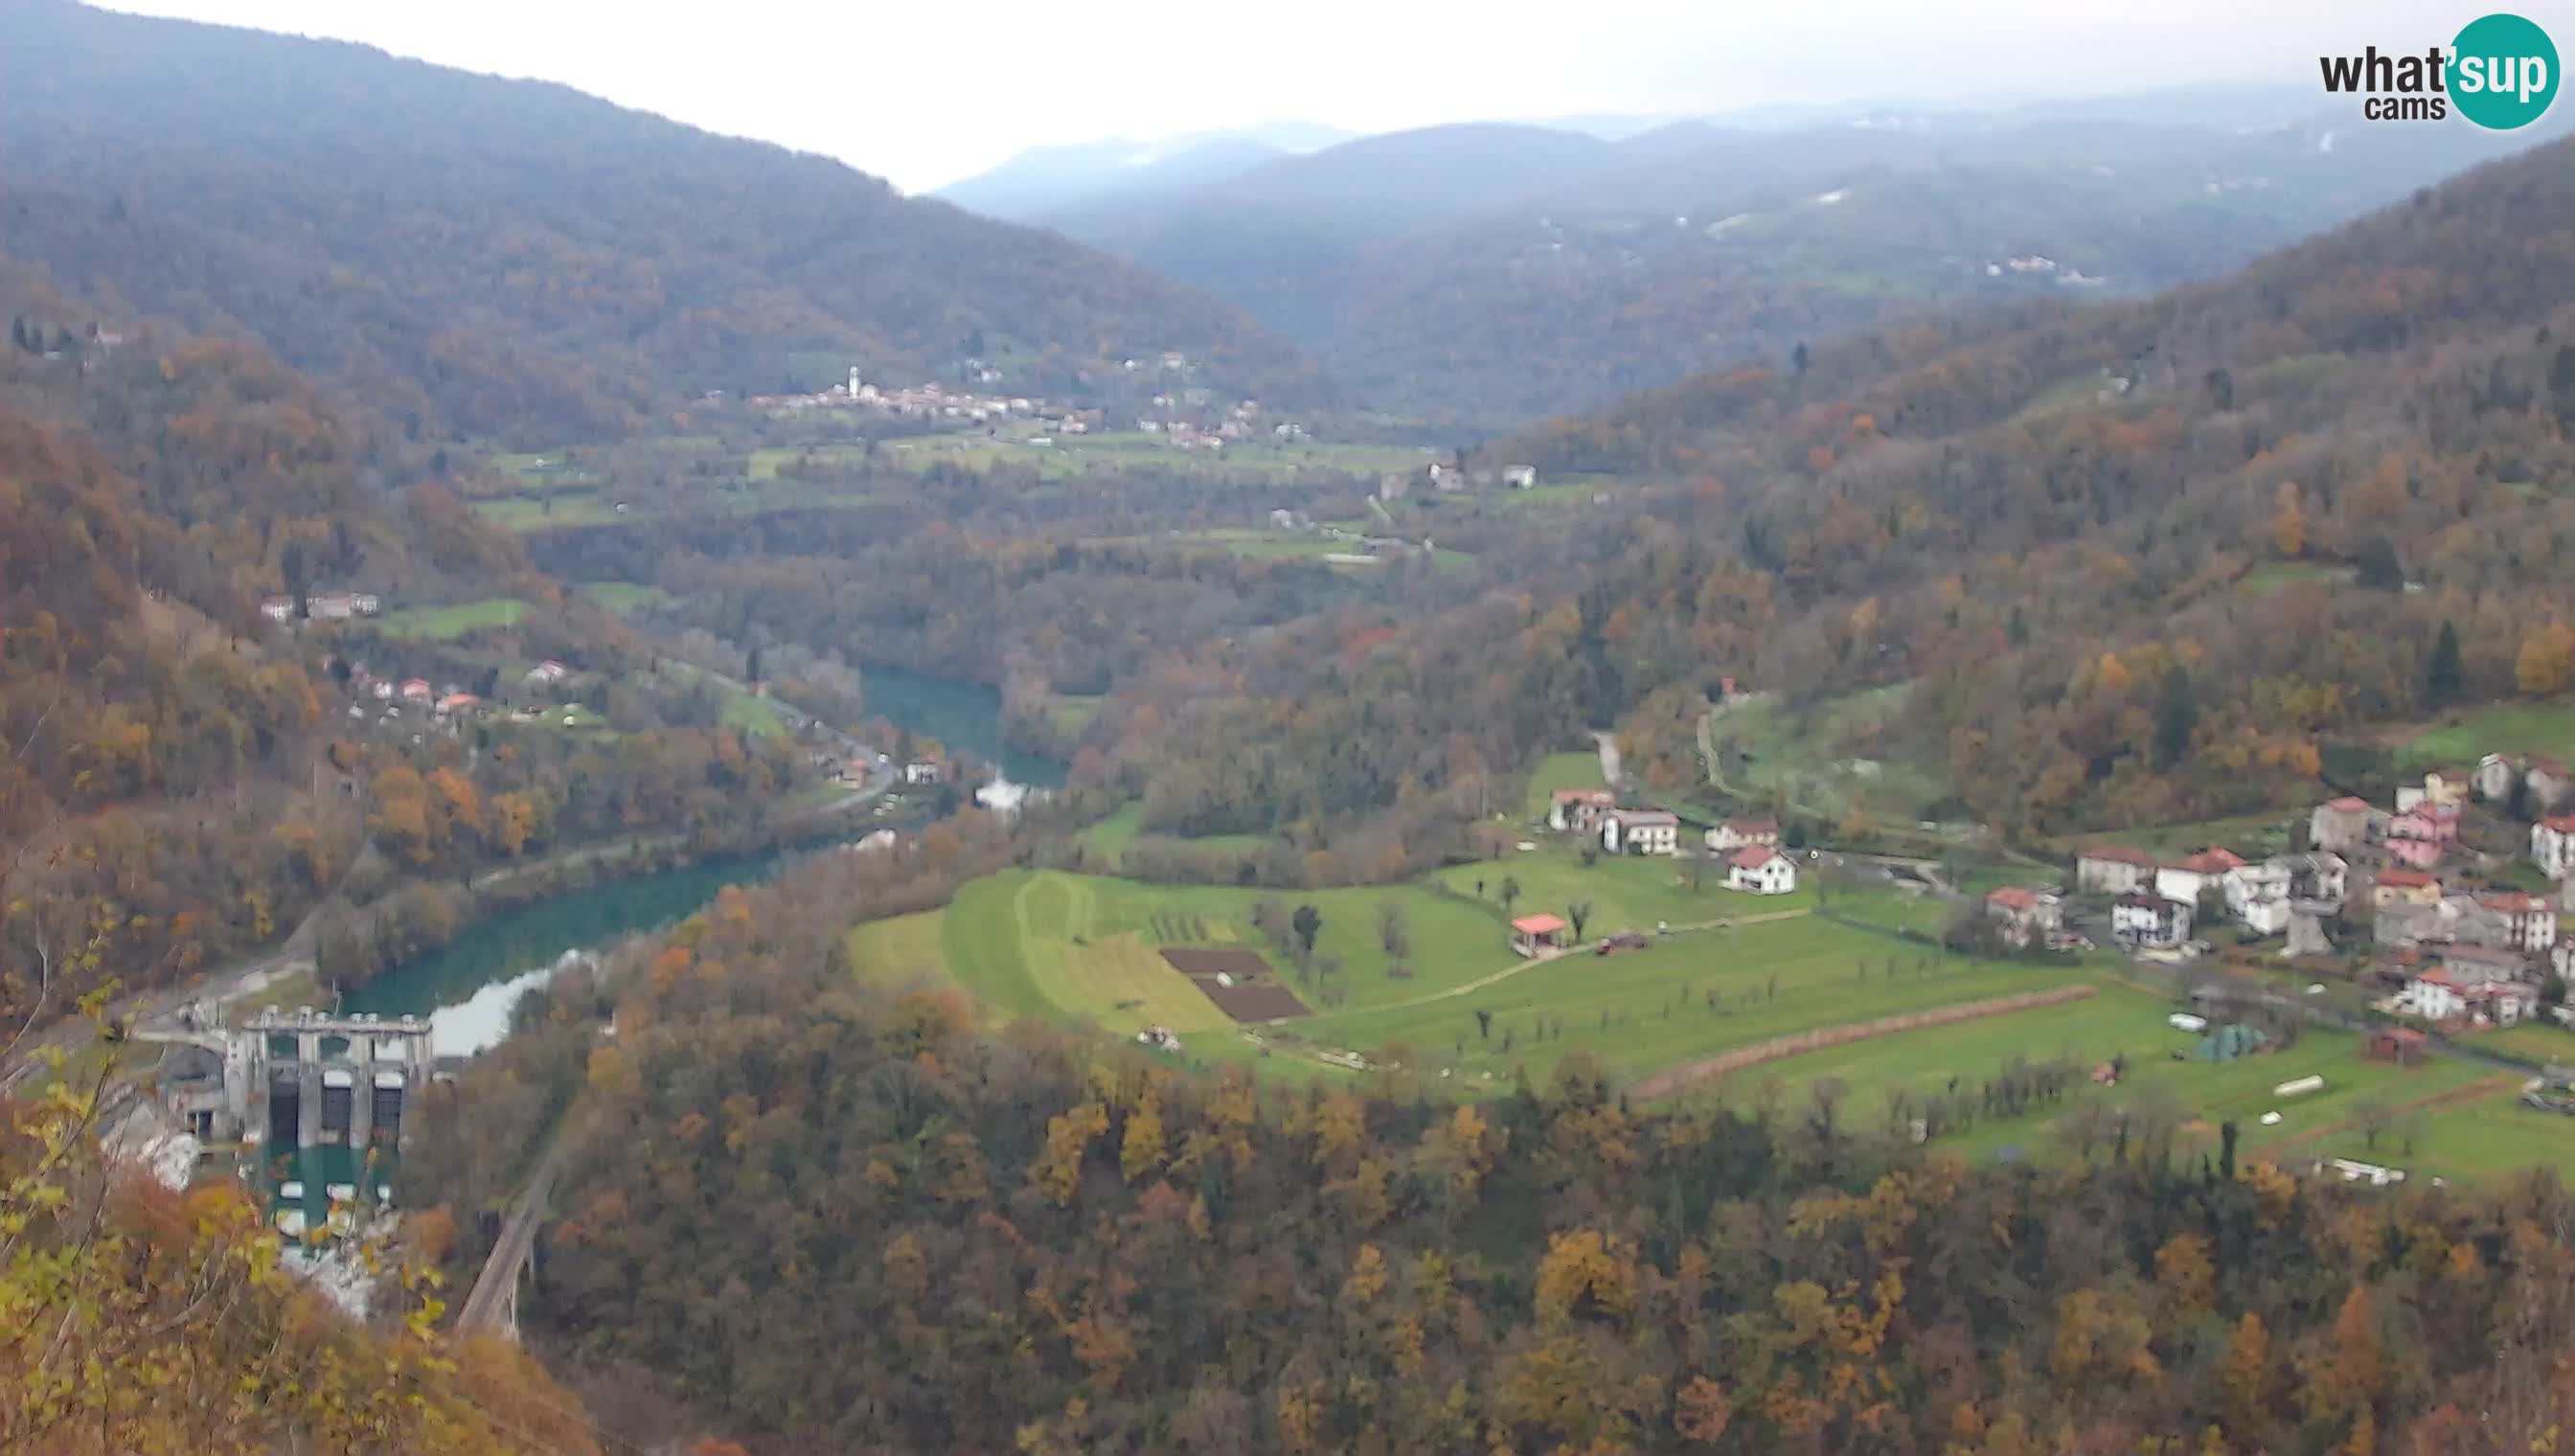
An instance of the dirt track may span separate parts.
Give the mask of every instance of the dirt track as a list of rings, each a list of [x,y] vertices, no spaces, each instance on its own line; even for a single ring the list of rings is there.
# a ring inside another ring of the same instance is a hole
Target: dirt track
[[[1821,1028],[1756,1043],[1715,1056],[1673,1067],[1643,1079],[1631,1089],[1634,1096],[1646,1099],[1664,1098],[1739,1070],[1796,1055],[1886,1035],[2074,1001],[2096,995],[2096,987],[2084,984],[1961,1003],[1929,1010]]]

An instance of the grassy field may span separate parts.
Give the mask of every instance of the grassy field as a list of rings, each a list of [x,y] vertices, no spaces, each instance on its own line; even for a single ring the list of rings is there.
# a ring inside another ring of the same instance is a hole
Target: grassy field
[[[867,983],[900,989],[920,982],[949,988],[960,984],[947,968],[943,948],[947,911],[932,910],[860,924],[847,933],[846,942],[850,960]]]
[[[2250,568],[2238,582],[2238,589],[2251,595],[2267,596],[2293,585],[2310,582],[2330,585],[2350,581],[2356,573],[2352,568],[2313,562],[2267,562]]]
[[[2575,1070],[2575,1032],[2552,1024],[2526,1022],[2516,1026],[2477,1033],[2471,1044],[2479,1047],[2526,1058],[2539,1063],[2555,1063]]]
[[[2471,767],[2489,751],[2524,751],[2575,759],[2575,704],[2506,704],[2470,711],[2413,737],[2396,751],[2400,767],[2454,766]]]
[[[2287,851],[2292,824],[2305,816],[2285,810],[2220,819],[2124,828],[2113,834],[2088,834],[2064,844],[2069,854],[2079,844],[2114,844],[2143,849],[2160,855],[2194,852],[2213,844],[2224,846],[2251,860]]]
[[[1161,886],[1097,875],[1014,871],[971,882],[956,896],[940,938],[940,965],[1003,1013],[1064,1021],[1091,1021],[1122,1032],[1157,1023],[1179,1030],[1231,1027],[1234,1023],[1159,957],[1159,924],[1187,917],[1205,932],[1204,943],[1264,949],[1250,909],[1267,892],[1207,886]],[[1407,886],[1277,893],[1284,904],[1313,903],[1323,918],[1315,952],[1341,962],[1330,988],[1353,1005],[1378,1004],[1456,983],[1511,961],[1501,926],[1477,908]],[[1412,938],[1406,977],[1397,977],[1376,932],[1380,904],[1401,906]],[[1324,999],[1315,988],[1297,984],[1283,958],[1273,954],[1274,967],[1311,1005]]]
[[[435,640],[454,640],[479,629],[512,627],[528,612],[528,604],[515,598],[487,598],[478,601],[431,607],[416,607],[388,613],[378,621],[378,628],[386,637]]]
[[[1527,811],[1531,818],[1543,821],[1549,809],[1553,792],[1560,788],[1597,788],[1603,786],[1599,756],[1595,750],[1553,752],[1540,759],[1530,778],[1527,797]]]
[[[1121,863],[1127,850],[1142,836],[1142,802],[1130,802],[1086,831],[1082,839],[1087,851],[1113,866]],[[1168,843],[1193,851],[1242,854],[1265,850],[1277,841],[1266,835],[1227,834],[1187,838],[1169,838]]]
[[[619,616],[630,616],[642,610],[669,605],[674,599],[660,588],[624,582],[593,582],[581,584],[578,590],[597,605]]]
[[[1887,756],[1901,747],[1910,685],[1901,684],[1845,696],[1795,712],[1772,696],[1731,707],[1716,717],[1711,728],[1716,743],[1729,750],[1720,770],[1727,785],[1739,792],[1764,793],[1784,788],[1792,800],[1838,816],[1855,806],[1864,812],[1898,820],[1913,820],[1951,791],[1941,771]]]
[[[2342,1128],[2314,1141],[2312,1151],[2407,1168],[2410,1178],[2437,1176],[2456,1180],[2489,1181],[2505,1178],[2536,1165],[2553,1168],[2562,1178],[2575,1179],[2575,1119],[2526,1107],[2518,1101],[2518,1079],[2500,1076],[2493,1087],[2477,1095],[2426,1107],[2416,1114],[2409,1146],[2403,1129],[2380,1133],[2373,1145],[2359,1128]]]
[[[1051,700],[1048,707],[1049,716],[1059,729],[1069,733],[1079,732],[1089,726],[1106,700],[1102,697],[1058,696]]]
[[[732,692],[727,695],[721,721],[727,727],[759,736],[776,736],[786,734],[788,728],[777,708],[769,699],[747,692]]]
[[[2089,1068],[2124,1053],[2128,1072],[2115,1089],[2083,1084],[2060,1104],[2015,1118],[1987,1118],[1947,1141],[1972,1155],[1989,1155],[2010,1147],[2036,1155],[2056,1148],[2056,1129],[2073,1108],[2098,1097],[2122,1106],[2152,1088],[2168,1093],[2201,1124],[2187,1139],[2188,1147],[2214,1146],[2216,1123],[2235,1120],[2247,1154],[2340,1151],[2340,1131],[2362,1099],[2375,1094],[2397,1105],[2490,1080],[2492,1069],[2448,1057],[2411,1070],[2365,1060],[2354,1033],[2309,1027],[2295,1047],[2222,1063],[2172,1059],[2173,1050],[2190,1051],[2198,1039],[2164,1022],[2177,1005],[2169,997],[2107,975],[2094,975],[2098,994],[2080,1001],[1854,1043],[1739,1071],[1711,1085],[1715,1096],[1741,1102],[1761,1093],[1799,1101],[1820,1077],[1836,1078],[1845,1091],[1844,1117],[1856,1125],[1878,1126],[1893,1093],[1939,1094],[1954,1077],[1961,1087],[1979,1087],[2018,1055],[2036,1062],[2062,1056]],[[2321,1091],[2281,1098],[2273,1087],[2312,1074],[2326,1078]],[[2276,1109],[2282,1122],[2264,1127],[2259,1118]]]
[[[1628,1078],[1780,1035],[2059,984],[2071,971],[1960,959],[1929,947],[1791,912],[1794,917],[1660,940],[1644,948],[1606,956],[1580,953],[1488,972],[1470,989],[1320,1015],[1283,1026],[1284,1033],[1314,1044],[1447,1071],[1445,1079],[1465,1091],[1507,1081],[1516,1066],[1540,1076],[1568,1051],[1585,1051],[1612,1072]],[[1489,1032],[1476,1016],[1490,1013]]]
[[[1551,913],[1569,918],[1567,906],[1586,901],[1592,906],[1586,932],[1593,936],[1631,929],[1651,930],[1659,921],[1682,925],[1813,906],[1815,896],[1809,885],[1787,895],[1761,896],[1725,889],[1720,865],[1710,861],[1699,890],[1690,889],[1690,867],[1681,861],[1657,856],[1602,855],[1585,867],[1571,847],[1549,837],[1533,852],[1508,854],[1499,859],[1444,867],[1430,878],[1461,895],[1483,898],[1498,918],[1503,912],[1500,895],[1506,877],[1520,886],[1511,914]]]
[[[2294,1047],[2217,1064],[2187,1056],[2197,1039],[2166,1024],[2175,999],[2107,962],[2068,966],[1980,961],[1786,907],[1786,917],[1660,939],[1641,950],[1521,962],[1504,948],[1498,905],[1461,902],[1418,886],[1277,893],[1283,904],[1313,903],[1324,917],[1317,951],[1344,962],[1334,1005],[1264,945],[1249,912],[1263,891],[1153,885],[1097,875],[1012,871],[969,883],[950,909],[857,926],[848,943],[860,975],[884,985],[961,985],[998,1021],[1021,1015],[1126,1033],[1156,1023],[1184,1032],[1192,1060],[1259,1060],[1266,1076],[1347,1076],[1320,1056],[1348,1052],[1409,1068],[1442,1091],[1488,1095],[1579,1050],[1624,1079],[1796,1032],[2075,984],[2092,988],[2086,999],[1887,1035],[1738,1071],[1687,1094],[1795,1107],[1820,1077],[1839,1081],[1846,1126],[1883,1128],[1892,1095],[1979,1087],[2015,1059],[2067,1058],[2086,1068],[2124,1054],[2128,1071],[2115,1089],[2081,1083],[2061,1102],[2015,1117],[1986,1117],[1942,1142],[1974,1156],[2073,1156],[2058,1130],[2084,1103],[2168,1094],[2189,1119],[2178,1147],[2184,1157],[2215,1145],[2218,1122],[2238,1123],[2243,1154],[2293,1164],[2324,1155],[2364,1156],[2450,1177],[2485,1178],[2541,1161],[2575,1174],[2575,1124],[2522,1109],[2511,1098],[2520,1077],[2453,1057],[2406,1069],[2361,1058],[2355,1033],[2309,1027]],[[1259,948],[1317,1013],[1263,1026],[1250,1038],[1157,953],[1166,942]],[[1377,906],[1401,904],[1412,939],[1409,977],[1394,976],[1376,934]],[[2373,1098],[2394,1111],[2372,1152],[2358,1114]],[[2283,1097],[2274,1087],[2311,1074],[2326,1079],[2320,1091]],[[1867,909],[1888,892],[1838,896]]]

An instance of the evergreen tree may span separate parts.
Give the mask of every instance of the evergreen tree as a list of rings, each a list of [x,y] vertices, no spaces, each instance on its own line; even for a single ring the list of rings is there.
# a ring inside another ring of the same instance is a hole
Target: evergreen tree
[[[2402,568],[2391,542],[2384,535],[2372,537],[2361,546],[2355,558],[2358,584],[2369,589],[2385,591],[2400,591],[2403,584]]]
[[[2426,697],[2428,705],[2436,709],[2449,707],[2459,699],[2462,681],[2461,650],[2455,626],[2450,620],[2444,618],[2429,664],[2426,682]]]
[[[2154,738],[2160,764],[2167,768],[2180,761],[2189,752],[2199,711],[2195,692],[2185,671],[2176,667],[2168,670],[2162,681],[2156,709]]]

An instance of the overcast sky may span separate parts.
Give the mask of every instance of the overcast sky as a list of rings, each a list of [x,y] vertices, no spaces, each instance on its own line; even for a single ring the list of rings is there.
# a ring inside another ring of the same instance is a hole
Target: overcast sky
[[[1598,112],[1687,113],[1758,104],[1899,96],[1935,100],[2092,94],[2221,80],[2317,87],[2319,52],[2420,48],[2447,39],[2488,6],[2444,0],[1631,0],[1584,6],[1553,0],[1314,0],[1253,6],[1150,0],[1076,6],[1027,0],[113,0],[113,8],[364,42],[407,56],[484,72],[545,78],[710,129],[829,154],[922,192],[984,169],[1031,145],[1118,136],[1148,138],[1274,119],[1315,120],[1365,132],[1460,120]],[[2575,0],[2523,0],[2516,8],[2548,29],[2575,62]]]

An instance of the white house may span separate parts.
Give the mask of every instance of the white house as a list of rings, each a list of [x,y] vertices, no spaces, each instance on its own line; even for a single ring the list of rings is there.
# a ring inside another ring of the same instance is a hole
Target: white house
[[[2269,863],[2283,866],[2290,872],[2289,893],[2291,898],[2327,901],[2338,906],[2347,898],[2349,865],[2343,857],[2333,852],[2319,850],[2274,857]]]
[[[1779,826],[1774,818],[1730,818],[1705,831],[1704,840],[1707,850],[1724,853],[1756,845],[1777,845],[1779,841]]]
[[[2544,898],[2517,891],[2489,891],[2476,896],[2476,903],[2488,913],[2500,917],[2504,933],[2504,943],[2522,951],[2536,953],[2547,951],[2558,942],[2558,917],[2556,911]]]
[[[2222,847],[2212,847],[2156,869],[2154,880],[2154,891],[2165,898],[2196,904],[2204,893],[2220,889],[2225,875],[2245,866],[2245,861]]]
[[[1501,473],[1502,482],[1507,486],[1518,489],[1533,489],[1537,482],[1537,474],[1534,467],[1525,465],[1512,465],[1504,468]]]
[[[909,784],[926,784],[938,782],[942,775],[942,764],[926,760],[906,763],[904,770],[904,781]]]
[[[1764,845],[1756,845],[1738,850],[1728,862],[1727,883],[1729,888],[1755,894],[1779,894],[1791,892],[1796,888],[1796,869],[1793,860],[1775,848]]]
[[[2489,752],[2481,758],[2475,771],[2475,784],[2477,795],[2491,802],[2501,802],[2507,799],[2525,771],[2522,755]]]
[[[2414,977],[2396,997],[2397,1010],[2436,1022],[2478,1017],[2499,1026],[2510,1026],[2536,1010],[2539,987],[2501,967],[2452,957]]]
[[[1672,855],[1678,852],[1678,817],[1666,810],[1620,809],[1603,814],[1599,820],[1602,843],[1609,852]]]
[[[400,697],[407,701],[418,702],[429,702],[433,696],[431,685],[424,680],[412,679],[403,682],[399,689]]]
[[[2292,875],[2287,864],[2278,858],[2258,864],[2241,865],[2227,871],[2220,880],[2227,914],[2262,935],[2285,933],[2288,925]]]
[[[2194,912],[2190,903],[2150,893],[2133,892],[2119,896],[2113,903],[2112,920],[2113,937],[2118,943],[2133,948],[2172,949],[2188,941]]]
[[[2575,872],[2575,813],[2545,817],[2534,824],[2531,833],[2531,856],[2542,872],[2551,879],[2563,879]]]

